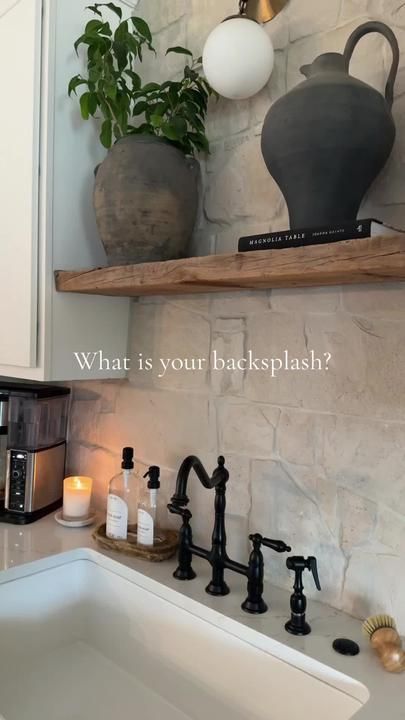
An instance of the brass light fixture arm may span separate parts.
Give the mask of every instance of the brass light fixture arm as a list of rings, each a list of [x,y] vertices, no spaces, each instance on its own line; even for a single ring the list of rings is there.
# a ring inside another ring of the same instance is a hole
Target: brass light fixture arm
[[[240,16],[246,17],[249,19],[255,20],[260,23],[265,23],[270,21],[284,9],[288,2],[288,0],[239,0],[239,12]]]

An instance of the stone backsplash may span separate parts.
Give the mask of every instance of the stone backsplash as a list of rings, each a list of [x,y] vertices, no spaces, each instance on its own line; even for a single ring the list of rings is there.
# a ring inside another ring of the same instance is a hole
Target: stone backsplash
[[[73,393],[69,469],[96,477],[96,505],[104,508],[109,477],[119,470],[119,452],[126,443],[135,446],[142,468],[155,462],[163,467],[162,505],[172,494],[178,465],[186,454],[197,453],[210,471],[223,451],[231,473],[228,496],[228,529],[230,552],[237,560],[246,561],[248,531],[255,531],[290,542],[296,552],[318,556],[324,601],[360,617],[379,611],[393,613],[405,633],[405,286],[393,285],[243,293],[140,301],[133,304],[131,343],[132,370],[127,381],[75,383]],[[232,103],[222,100],[212,104],[208,128],[213,150],[204,167],[204,196],[199,224],[193,241],[195,254],[235,251],[238,235],[288,227],[288,218],[282,197],[266,171],[260,152],[260,130],[269,104],[299,81],[299,67],[325,50],[342,50],[351,30],[366,19],[382,19],[395,29],[403,52],[394,108],[398,137],[393,157],[367,197],[362,214],[405,226],[405,10],[402,0],[291,0],[287,9],[266,27],[276,45],[276,68],[268,88],[251,101]],[[137,12],[147,18],[156,34],[157,49],[184,43],[198,55],[211,28],[237,7],[237,0],[141,0]],[[160,357],[207,358],[215,348],[221,357],[241,357],[250,349],[260,357],[279,355],[285,348],[298,357],[311,351],[332,354],[328,372],[282,371],[273,379],[263,372],[168,371],[165,376],[137,370],[138,353],[157,361]],[[382,89],[390,61],[390,48],[379,36],[364,38],[353,59],[352,73]],[[201,542],[209,542],[213,518],[213,495],[190,478],[191,506],[196,537]],[[283,559],[266,551],[267,574],[275,584],[291,587]],[[156,61],[143,68],[150,78],[178,72],[181,57],[173,56],[162,64]],[[308,594],[315,594],[307,580]]]

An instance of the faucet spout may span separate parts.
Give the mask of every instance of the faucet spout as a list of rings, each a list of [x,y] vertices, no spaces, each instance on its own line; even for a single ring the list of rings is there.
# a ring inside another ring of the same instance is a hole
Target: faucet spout
[[[249,536],[254,546],[247,566],[230,559],[227,553],[227,543],[225,523],[227,483],[229,479],[229,473],[225,466],[225,460],[223,456],[218,457],[218,465],[210,478],[198,457],[190,455],[183,462],[178,473],[175,493],[167,507],[171,513],[181,516],[182,524],[179,533],[178,566],[173,574],[176,579],[186,581],[194,579],[196,575],[192,567],[193,555],[202,558],[210,563],[212,570],[211,580],[205,589],[207,593],[214,596],[226,596],[230,591],[223,575],[226,569],[248,577],[248,596],[242,607],[248,613],[263,613],[268,609],[262,598],[263,590],[264,566],[263,554],[261,550],[262,544],[278,552],[288,552],[292,549],[281,541],[270,540],[258,534]],[[192,469],[194,470],[202,485],[208,489],[215,489],[215,500],[214,507],[215,517],[210,550],[194,544],[190,521],[192,516],[187,507],[189,500],[187,493],[188,479]]]
[[[180,508],[185,506],[189,503],[189,499],[187,495],[187,488],[189,476],[192,470],[194,470],[201,483],[205,488],[210,489],[216,488],[222,483],[225,485],[229,478],[229,473],[225,467],[225,460],[223,456],[218,457],[218,466],[214,471],[212,477],[209,476],[198,456],[189,455],[182,463],[178,473],[176,484],[176,489],[175,493],[171,499],[171,505],[175,508]]]

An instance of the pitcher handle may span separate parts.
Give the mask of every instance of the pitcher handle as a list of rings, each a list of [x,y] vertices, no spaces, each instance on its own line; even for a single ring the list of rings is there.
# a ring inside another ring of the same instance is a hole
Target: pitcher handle
[[[391,46],[393,54],[393,61],[386,86],[385,97],[390,110],[391,110],[394,99],[394,90],[399,66],[400,56],[400,51],[398,41],[394,33],[389,26],[381,22],[375,21],[369,21],[358,27],[351,35],[348,40],[343,54],[346,64],[346,70],[349,71],[349,66],[354,50],[361,38],[370,33],[380,33],[388,40]]]

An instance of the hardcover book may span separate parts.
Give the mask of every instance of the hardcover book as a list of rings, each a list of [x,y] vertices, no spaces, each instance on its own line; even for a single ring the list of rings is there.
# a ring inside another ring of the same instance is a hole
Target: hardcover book
[[[238,246],[238,252],[245,252],[269,249],[283,249],[310,245],[331,243],[340,241],[378,236],[386,236],[400,234],[405,234],[405,231],[399,230],[374,219],[365,219],[336,226],[281,231],[259,235],[241,237]]]

